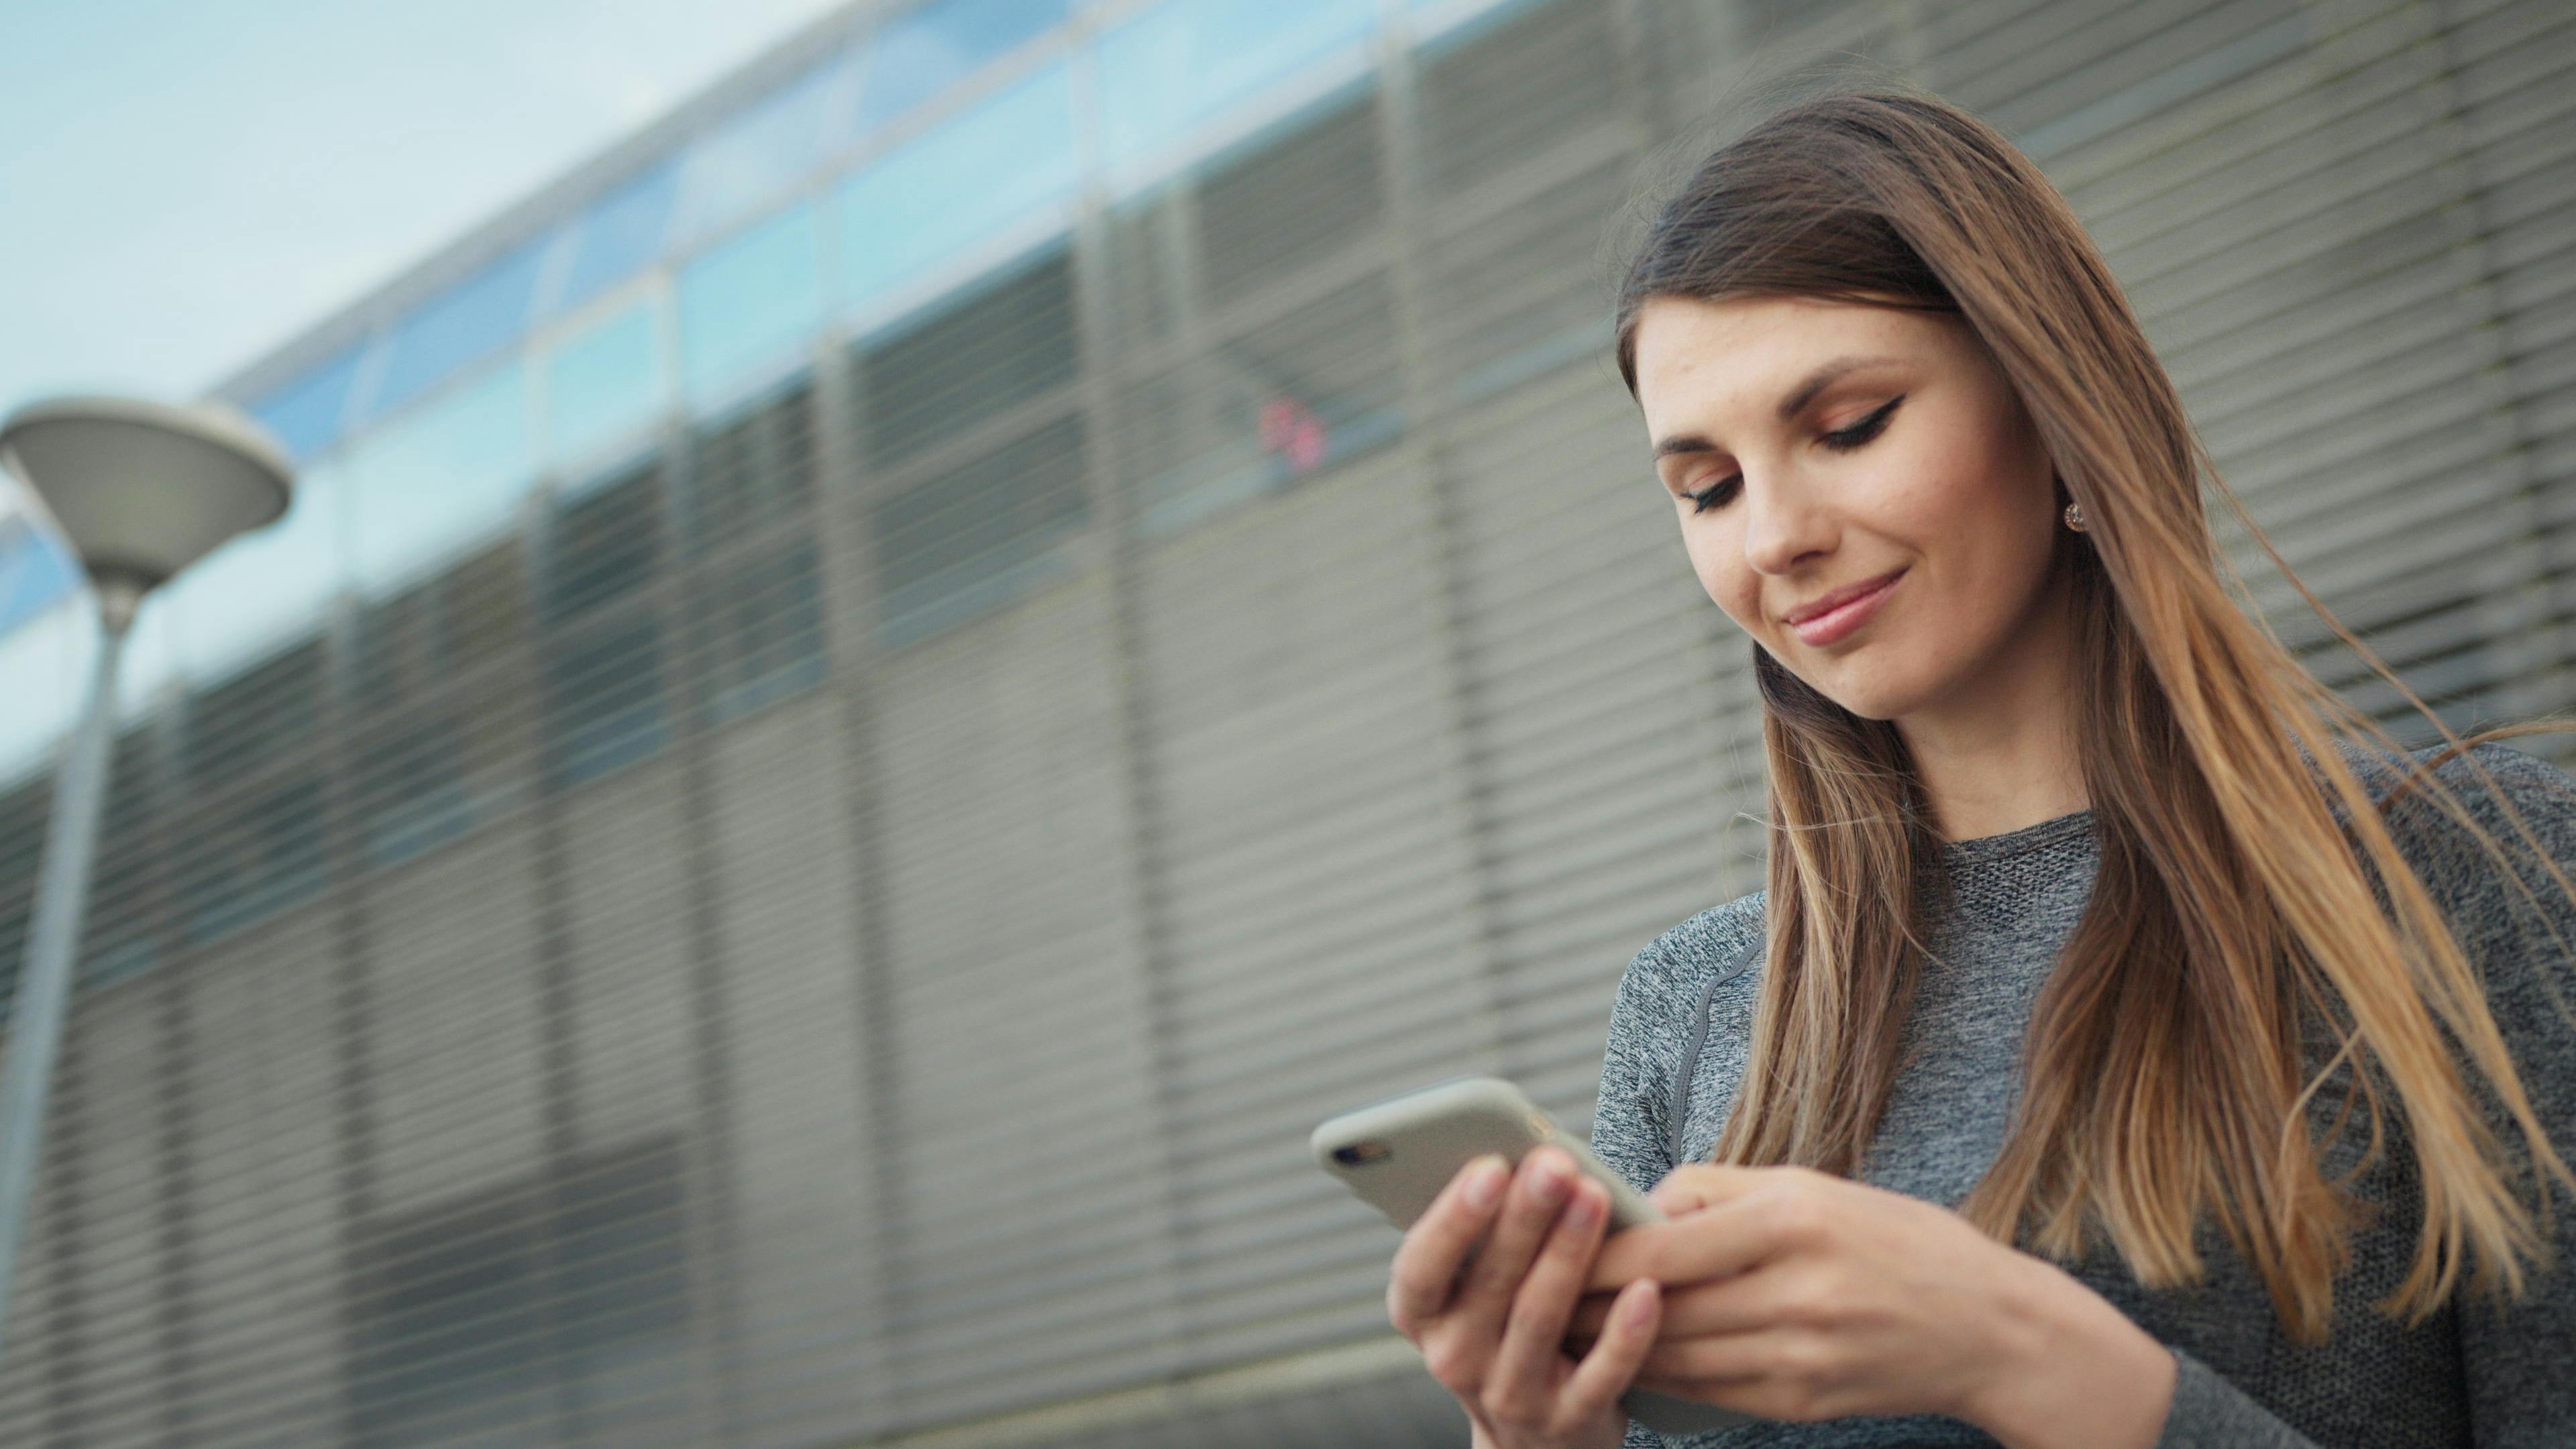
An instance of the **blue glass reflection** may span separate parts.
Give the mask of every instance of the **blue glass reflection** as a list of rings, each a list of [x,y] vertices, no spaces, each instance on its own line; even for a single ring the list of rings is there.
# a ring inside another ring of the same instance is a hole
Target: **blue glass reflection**
[[[835,196],[843,300],[863,309],[932,267],[1003,231],[1027,223],[1071,199],[1080,177],[1072,127],[1067,66],[1061,59],[981,104],[919,135],[842,182]]]
[[[328,602],[345,583],[346,542],[342,518],[346,491],[334,470],[307,470],[297,481],[289,511],[275,523],[230,540],[167,587],[173,598],[170,611],[182,674],[196,683],[212,683],[287,641],[316,633]]]
[[[273,432],[298,462],[325,451],[339,436],[349,392],[365,350],[363,344],[353,344],[331,359],[311,369],[252,404],[247,410]]]
[[[647,424],[665,405],[667,388],[651,298],[640,297],[558,343],[545,366],[548,457],[557,462],[579,459]]]
[[[600,199],[578,220],[572,256],[551,308],[553,316],[574,309],[642,269],[661,254],[679,190],[678,166],[664,161]]]
[[[518,338],[529,321],[530,306],[544,246],[542,241],[529,243],[479,273],[420,306],[395,326],[382,380],[369,404],[369,416],[383,416]]]
[[[682,164],[682,223],[675,244],[683,246],[751,213],[806,178],[823,159],[829,108],[852,63],[845,54],[818,64],[787,87],[764,98],[692,145]]]
[[[1292,5],[1270,0],[1167,0],[1103,35],[1099,51],[1103,158],[1114,171],[1129,168],[1170,147],[1229,107],[1369,37],[1379,20],[1377,0],[1310,0]]]
[[[81,583],[79,568],[61,543],[26,514],[13,514],[6,480],[0,480],[0,634],[5,634],[71,594]]]
[[[874,38],[856,110],[853,137],[862,137],[918,106],[987,63],[1065,21],[1070,7],[1069,0],[937,0],[890,24]]]
[[[481,539],[509,525],[534,473],[522,366],[515,358],[371,440],[352,460],[352,543],[357,581],[371,593],[391,592]]]
[[[771,360],[812,335],[821,319],[820,250],[814,208],[802,200],[690,263],[678,279],[683,385],[692,400],[705,400],[760,362]]]

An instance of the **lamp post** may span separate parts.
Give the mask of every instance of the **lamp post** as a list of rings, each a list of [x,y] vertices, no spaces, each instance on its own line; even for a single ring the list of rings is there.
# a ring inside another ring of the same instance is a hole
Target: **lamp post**
[[[27,405],[0,425],[0,460],[32,487],[75,551],[91,583],[103,626],[82,709],[59,769],[33,920],[11,1013],[0,1072],[0,1334],[5,1334],[9,1295],[37,1164],[48,1090],[65,1015],[107,781],[115,681],[126,633],[144,596],[235,535],[277,519],[289,503],[291,465],[257,425],[228,408],[105,397],[67,397]]]

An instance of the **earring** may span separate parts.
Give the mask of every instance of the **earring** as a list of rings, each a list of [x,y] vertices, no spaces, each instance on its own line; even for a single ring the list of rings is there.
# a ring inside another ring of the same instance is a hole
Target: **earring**
[[[2080,503],[2070,502],[2064,511],[2063,518],[2068,529],[2078,532],[2088,531],[2089,527],[2081,509]]]

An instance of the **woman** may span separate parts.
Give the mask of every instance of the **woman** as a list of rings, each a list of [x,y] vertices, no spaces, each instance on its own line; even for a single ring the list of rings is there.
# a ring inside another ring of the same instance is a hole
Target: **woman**
[[[1556,1153],[1470,1165],[1407,1235],[1390,1275],[1389,1311],[1493,1448],[1664,1443],[1616,1407],[1632,1383],[1760,1415],[1700,1445],[2576,1445],[2576,1286],[2550,1260],[2576,1240],[2561,1146],[2576,1121],[2576,1034],[2565,1006],[2576,923],[2576,780],[2491,738],[2413,756],[2313,681],[2230,596],[2199,501],[2207,461],[2120,291],[2062,198],[1997,132],[1937,98],[1888,89],[1797,104],[1717,153],[1660,213],[1624,281],[1618,352],[1700,582],[1756,645],[1772,824],[1767,889],[1686,920],[1636,955],[1615,1000],[1593,1145],[1672,1217],[1603,1243],[1603,1195]]]

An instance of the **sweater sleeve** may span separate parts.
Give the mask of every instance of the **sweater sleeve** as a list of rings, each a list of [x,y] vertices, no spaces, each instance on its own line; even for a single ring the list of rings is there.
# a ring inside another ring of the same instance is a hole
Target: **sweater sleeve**
[[[2454,1295],[2473,1443],[2484,1449],[2528,1449],[2576,1442],[2576,1319],[2576,1197],[2554,1177],[2534,1170],[2521,1129],[2497,1105],[2488,1118],[2524,1182],[2507,1184],[2524,1195],[2539,1185],[2547,1199],[2536,1222],[2545,1230],[2550,1259],[2526,1266],[2523,1295],[2500,1303],[2464,1278]],[[2533,1110],[2561,1158],[2576,1168],[2576,969],[2571,969],[2571,948],[2576,948],[2576,910],[2543,868],[2520,871],[2535,900],[2527,900],[2482,852],[2453,862],[2450,877],[2477,883],[2462,895],[2457,931],[2485,979],[2488,1003]],[[2576,779],[2545,762],[2497,744],[2477,751],[2552,861],[2576,880]],[[2529,856],[2509,822],[2480,808],[2479,821],[2518,857]]]
[[[1604,1163],[1640,1192],[1651,1190],[1672,1168],[1667,1139],[1671,1106],[1666,1099],[1672,1086],[1657,1039],[1659,1025],[1674,1017],[1673,988],[1662,953],[1665,937],[1640,950],[1621,979],[1611,1013],[1598,1096],[1591,1126],[1590,1147]]]
[[[2155,1449],[2324,1449],[2292,1428],[2189,1352],[2167,1345],[2178,1365],[2173,1399]]]
[[[1665,1144],[1668,1120],[1656,1092],[1654,1026],[1663,996],[1660,940],[1639,951],[1623,976],[1613,1004],[1598,1098],[1591,1127],[1590,1145],[1597,1157],[1639,1191],[1650,1190],[1671,1167]],[[1631,1419],[1622,1449],[1665,1449],[1667,1441],[1655,1431]]]

